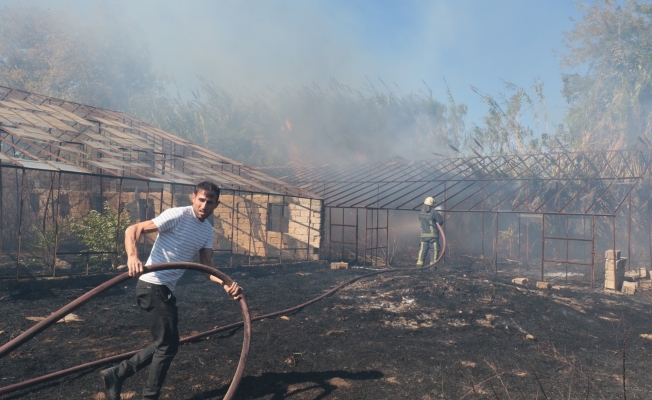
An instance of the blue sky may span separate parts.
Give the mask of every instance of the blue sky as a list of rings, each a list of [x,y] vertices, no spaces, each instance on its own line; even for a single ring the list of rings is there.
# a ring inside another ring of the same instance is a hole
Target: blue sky
[[[332,78],[356,88],[362,86],[368,78],[379,86],[378,76],[401,94],[424,89],[422,78],[433,91],[435,98],[446,103],[446,80],[457,102],[469,105],[467,125],[480,119],[487,109],[471,89],[470,84],[493,96],[505,91],[501,79],[529,88],[536,77],[544,82],[549,114],[552,122],[561,122],[565,105],[560,93],[561,85],[559,58],[552,53],[563,50],[562,33],[573,28],[571,17],[579,19],[573,0],[432,0],[428,1],[392,0],[258,0],[230,1],[168,0],[106,1],[140,26],[150,43],[155,66],[173,76],[184,91],[198,84],[197,76],[202,76],[228,88],[245,88],[256,90],[270,86],[299,85],[312,82],[323,84]],[[34,1],[49,8],[71,8],[87,10],[92,3],[80,0]]]

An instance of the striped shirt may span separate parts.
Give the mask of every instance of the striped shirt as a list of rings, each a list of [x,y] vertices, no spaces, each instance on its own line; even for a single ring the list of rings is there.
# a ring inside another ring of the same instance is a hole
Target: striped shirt
[[[145,265],[157,264],[167,262],[191,262],[195,254],[202,248],[212,248],[213,234],[213,228],[207,220],[202,222],[195,215],[191,206],[168,209],[152,220],[158,228],[158,234],[149,257]],[[140,279],[146,282],[160,285],[164,284],[173,291],[179,278],[184,274],[185,268],[152,272],[141,275]]]

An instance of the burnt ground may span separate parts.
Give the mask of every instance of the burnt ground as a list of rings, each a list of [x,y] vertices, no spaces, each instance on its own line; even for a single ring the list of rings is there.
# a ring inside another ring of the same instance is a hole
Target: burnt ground
[[[251,353],[237,399],[562,399],[623,399],[623,376],[627,399],[650,399],[652,390],[651,368],[652,341],[640,335],[652,334],[651,298],[647,291],[631,296],[557,286],[548,292],[524,288],[485,275],[485,271],[450,261],[436,271],[387,273],[357,282],[333,296],[289,316],[253,323]],[[149,336],[141,323],[134,297],[135,280],[107,292],[74,312],[84,321],[57,324],[0,360],[0,387],[55,371],[146,346]],[[294,306],[316,296],[340,282],[369,271],[364,269],[332,270],[324,263],[296,265],[230,268],[224,270],[245,288],[252,315],[259,315]],[[219,399],[224,395],[237,364],[242,342],[241,328],[182,346],[167,377],[163,399]],[[0,282],[0,344],[35,324],[27,316],[46,316],[110,277],[98,277]],[[180,328],[182,337],[238,321],[241,309],[218,288],[194,272],[187,272],[175,290],[180,310]],[[96,369],[6,395],[1,399],[103,399]],[[124,384],[123,399],[138,398],[143,384],[143,371]]]

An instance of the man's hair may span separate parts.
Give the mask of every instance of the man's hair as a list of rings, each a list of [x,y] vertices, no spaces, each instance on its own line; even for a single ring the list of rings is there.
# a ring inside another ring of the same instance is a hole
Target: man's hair
[[[196,195],[201,191],[205,192],[207,196],[215,195],[218,200],[220,195],[220,190],[218,186],[209,181],[205,181],[196,185],[196,186],[194,190],[194,194]]]

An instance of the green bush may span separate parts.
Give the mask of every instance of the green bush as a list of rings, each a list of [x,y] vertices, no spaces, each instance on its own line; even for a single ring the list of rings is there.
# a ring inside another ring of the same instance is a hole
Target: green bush
[[[107,261],[111,262],[112,268],[116,268],[125,255],[124,236],[124,231],[130,224],[130,216],[124,209],[119,212],[111,208],[108,201],[103,202],[103,212],[99,212],[95,210],[90,210],[81,218],[70,220],[70,233],[78,239],[88,252],[106,252],[109,254],[97,254],[89,256],[89,262],[94,265]]]

